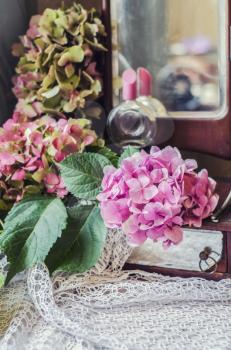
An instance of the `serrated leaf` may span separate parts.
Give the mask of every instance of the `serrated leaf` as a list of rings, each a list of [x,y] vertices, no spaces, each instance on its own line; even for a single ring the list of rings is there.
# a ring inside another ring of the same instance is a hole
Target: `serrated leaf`
[[[123,160],[130,157],[136,153],[139,152],[139,148],[130,146],[128,146],[121,155],[119,159],[119,165],[121,164],[122,160]]]
[[[106,147],[102,147],[90,146],[88,149],[93,151],[94,152],[102,155],[108,159],[112,164],[113,165],[116,167],[118,166],[118,162],[119,158],[118,154],[112,151],[110,148]]]
[[[119,158],[117,154],[106,147],[102,148],[98,153],[103,155],[108,159],[109,159],[113,166],[114,165],[116,168],[118,165],[118,160]]]
[[[6,218],[4,226],[4,232],[0,237],[0,247],[7,256],[10,266],[6,281],[7,284],[13,276],[18,272],[22,271],[27,268],[32,266],[36,263],[44,261],[48,253],[56,241],[61,235],[62,231],[66,226],[67,213],[64,205],[59,198],[43,196],[33,196],[21,201],[13,207]]]
[[[66,187],[74,196],[81,199],[85,199],[94,200],[101,190],[101,183],[104,175],[103,171],[104,167],[108,165],[112,165],[108,159],[102,155],[93,153],[77,153],[68,157],[61,163],[57,164],[61,171],[61,174]]]
[[[75,243],[78,239],[78,236],[89,215],[90,215],[96,204],[87,205],[77,204],[72,207],[67,209],[68,216],[66,229],[63,231],[62,235],[53,246],[48,255],[45,262],[51,273],[58,268],[63,262],[69,252]]]
[[[58,270],[69,272],[82,273],[88,270],[96,264],[102,252],[105,243],[105,239],[107,234],[107,230],[100,214],[99,208],[94,207],[88,216],[81,228],[78,234],[77,239],[74,244],[72,248],[66,257],[63,262],[59,267]],[[75,213],[79,217],[81,215],[81,211]]]

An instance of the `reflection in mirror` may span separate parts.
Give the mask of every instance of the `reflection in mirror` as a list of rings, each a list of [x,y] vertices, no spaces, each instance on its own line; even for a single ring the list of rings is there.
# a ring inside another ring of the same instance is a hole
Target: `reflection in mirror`
[[[222,255],[223,245],[223,236],[222,232],[216,231],[208,231],[184,229],[184,240],[180,245],[171,247],[167,250],[163,248],[161,242],[155,242],[148,240],[141,246],[134,249],[134,250],[127,263],[149,266],[153,266],[157,267],[179,269],[191,271],[204,271],[208,269],[213,269],[214,265],[220,261]],[[209,259],[200,262],[200,253],[203,252],[206,247],[210,247],[212,251]]]
[[[114,104],[118,103],[120,99],[119,89],[120,85],[120,77],[123,70],[129,67],[136,69],[141,66],[148,68],[152,73],[154,78],[153,94],[160,99],[172,116],[186,118],[219,118],[225,116],[226,104],[227,66],[226,58],[227,54],[227,0],[221,0],[136,0],[114,0],[110,3],[112,8],[113,50]]]

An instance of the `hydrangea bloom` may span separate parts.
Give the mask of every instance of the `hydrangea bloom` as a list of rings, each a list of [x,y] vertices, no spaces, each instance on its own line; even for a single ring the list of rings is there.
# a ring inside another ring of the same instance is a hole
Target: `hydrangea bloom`
[[[27,73],[16,76],[13,79],[13,85],[14,83],[13,91],[15,95],[18,99],[25,98],[30,95],[31,96],[33,96],[40,86],[42,79],[41,74],[34,72],[27,72]]]
[[[17,110],[31,118],[37,117],[50,111],[54,114],[66,113],[72,116],[79,114],[79,109],[84,108],[86,100],[95,100],[101,95],[103,86],[102,75],[102,67],[99,53],[107,50],[103,45],[106,34],[104,26],[95,9],[87,10],[80,5],[74,3],[71,7],[66,9],[62,8],[56,10],[47,8],[42,15],[36,15],[31,18],[26,34],[20,37],[20,43],[13,45],[12,50],[13,55],[20,58],[16,68],[16,77],[12,79],[14,84],[13,91],[15,96],[21,100],[17,105]]]
[[[89,121],[85,119],[61,119],[57,121],[49,116],[44,116],[39,119],[32,121],[22,114],[15,112],[12,118],[7,121],[0,130],[0,188],[1,200],[19,200],[27,193],[45,191],[49,193],[53,193],[60,197],[64,197],[67,193],[67,191],[60,176],[57,168],[54,162],[60,162],[67,156],[75,152],[83,152],[86,146],[94,143],[98,140],[95,132],[89,129],[90,125]]]
[[[135,154],[127,159],[123,160],[119,169],[109,166],[104,169],[104,178],[102,184],[102,191],[97,197],[100,202],[101,213],[107,227],[112,228],[122,228],[131,243],[136,245],[142,244],[148,237],[155,241],[161,239],[165,246],[181,243],[183,235],[182,225],[187,224],[194,226],[199,227],[203,219],[209,216],[216,206],[218,201],[218,197],[214,192],[216,182],[209,178],[206,170],[202,170],[198,175],[195,171],[197,164],[195,160],[183,160],[178,149],[169,146],[161,150],[157,147],[152,147],[149,155],[144,151]]]
[[[183,203],[184,209],[184,217],[183,215],[184,222],[190,226],[200,227],[202,224],[202,219],[206,218],[213,212],[216,207],[218,200],[218,196],[214,192],[216,186],[216,182],[212,179],[208,177],[208,172],[204,169],[196,175],[186,174],[184,181],[184,194],[186,198]]]

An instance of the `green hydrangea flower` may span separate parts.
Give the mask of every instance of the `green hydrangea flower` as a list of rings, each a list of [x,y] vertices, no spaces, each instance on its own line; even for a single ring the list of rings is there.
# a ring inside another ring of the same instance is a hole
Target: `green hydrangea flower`
[[[43,114],[47,112],[57,113],[63,113],[73,115],[78,114],[78,110],[84,107],[86,100],[94,100],[101,96],[103,90],[101,69],[100,64],[100,52],[106,51],[104,44],[106,34],[104,26],[100,18],[95,9],[88,11],[79,4],[75,4],[67,9],[46,9],[42,15],[32,17],[29,27],[26,34],[20,38],[20,43],[13,46],[13,54],[19,57],[19,61],[16,68],[17,75],[14,79],[14,93],[19,100],[15,111],[28,115],[28,117],[35,117]]]

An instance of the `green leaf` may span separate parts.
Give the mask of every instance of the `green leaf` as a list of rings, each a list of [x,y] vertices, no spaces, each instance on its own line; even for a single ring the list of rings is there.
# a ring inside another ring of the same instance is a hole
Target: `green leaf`
[[[83,61],[84,57],[84,52],[80,45],[75,45],[65,50],[64,52],[61,56],[58,62],[59,67],[60,66],[64,66],[69,62],[74,62],[79,63]]]
[[[103,155],[104,156],[116,167],[118,166],[118,160],[119,158],[117,154],[110,149],[106,147],[102,147],[104,148],[99,149],[98,153]]]
[[[87,148],[93,152],[100,154],[107,158],[112,164],[113,165],[116,167],[118,166],[118,162],[119,158],[118,154],[112,151],[110,148],[106,147],[101,147],[91,146]]]
[[[95,206],[94,202],[92,205],[87,205],[77,204],[70,208],[67,208],[68,217],[67,222],[67,227],[63,232],[61,237],[59,238],[50,251],[47,257],[45,262],[51,273],[58,268],[63,262],[69,253],[69,252],[77,240],[82,227],[85,223]]]
[[[59,267],[58,270],[69,272],[82,273],[88,270],[96,264],[101,254],[105,243],[105,239],[107,234],[107,230],[103,222],[102,218],[100,214],[99,208],[95,207],[88,214],[85,220],[80,220],[78,225],[80,229],[78,233],[77,238],[72,248],[62,263]],[[81,214],[86,216],[85,207],[80,208],[80,206],[76,212],[76,217],[79,221]]]
[[[112,165],[108,159],[102,155],[93,153],[77,153],[68,157],[62,162],[56,165],[60,168],[62,177],[67,188],[74,196],[81,199],[85,199],[94,200],[101,190],[101,183],[104,175],[103,171],[104,167],[108,165]]]
[[[33,195],[41,193],[41,189],[39,185],[27,185],[29,186],[25,186],[24,190],[24,194],[25,193],[24,195],[25,197],[25,194],[28,195]]]
[[[54,244],[61,235],[62,231],[66,226],[67,213],[64,205],[59,198],[43,196],[33,196],[21,201],[13,207],[6,218],[4,226],[4,232],[0,237],[0,247],[7,256],[10,266],[6,281],[7,284],[13,276],[18,272],[22,271],[27,268],[32,266],[36,263],[44,261],[48,253]]]
[[[123,160],[130,157],[136,153],[139,152],[139,148],[137,147],[128,146],[121,155],[119,159],[119,165],[121,164],[122,160]]]

